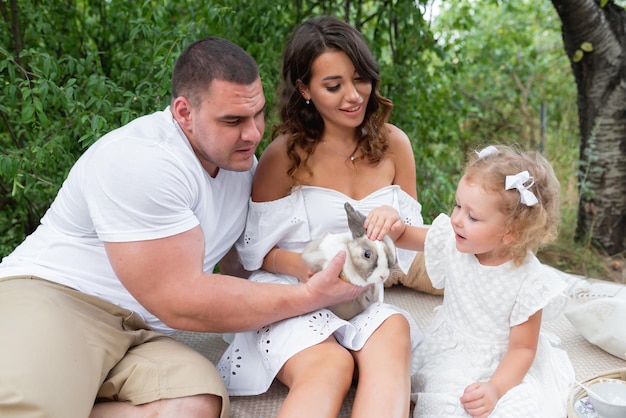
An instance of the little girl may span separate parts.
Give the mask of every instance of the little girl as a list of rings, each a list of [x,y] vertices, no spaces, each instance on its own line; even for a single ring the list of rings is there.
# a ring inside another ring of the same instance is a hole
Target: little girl
[[[392,231],[398,246],[425,251],[426,267],[434,287],[445,288],[444,300],[416,353],[413,369],[418,371],[412,376],[412,398],[416,403],[414,417],[566,417],[566,397],[574,380],[574,370],[565,352],[553,346],[549,336],[540,331],[542,319],[564,307],[566,298],[563,294],[566,284],[540,264],[534,253],[540,245],[555,237],[559,219],[559,184],[549,163],[540,154],[520,152],[504,146],[490,146],[470,158],[456,192],[456,203],[451,216],[439,215],[430,228],[407,226],[398,222]],[[365,224],[374,224],[380,211],[372,211]]]

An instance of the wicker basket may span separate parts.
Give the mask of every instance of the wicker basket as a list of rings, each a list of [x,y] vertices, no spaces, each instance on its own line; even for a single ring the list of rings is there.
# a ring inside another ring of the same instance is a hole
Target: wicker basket
[[[575,402],[587,396],[586,390],[580,387],[576,386],[572,391],[569,396],[567,403],[568,414],[567,417],[570,418],[579,418],[579,414],[575,411],[574,406]],[[596,379],[601,378],[609,378],[613,379],[626,380],[626,368],[621,368],[603,372],[584,381],[581,383],[588,383]]]

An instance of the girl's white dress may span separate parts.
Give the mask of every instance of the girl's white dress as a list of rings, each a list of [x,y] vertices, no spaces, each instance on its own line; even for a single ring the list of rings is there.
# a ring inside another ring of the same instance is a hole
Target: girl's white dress
[[[445,289],[443,304],[437,308],[435,318],[426,331],[426,336],[416,352],[414,368],[418,370],[412,377],[412,398],[416,403],[414,417],[469,417],[459,400],[467,386],[474,382],[487,381],[494,372],[507,349],[510,328],[524,322],[538,310],[543,309],[542,317],[545,321],[564,308],[567,298],[564,294],[566,284],[549,269],[542,265],[531,252],[521,266],[517,267],[511,262],[498,266],[482,266],[474,255],[456,251],[454,233],[448,216],[440,215],[434,222],[427,235],[425,246],[426,269],[435,287]],[[490,417],[536,417],[557,418],[566,416],[566,400],[574,379],[574,371],[565,351],[555,347],[557,338],[542,331],[533,365],[521,383],[507,392],[498,402]]]
[[[286,285],[298,284],[298,280],[293,276],[273,274],[259,269],[266,254],[276,245],[285,250],[301,252],[309,241],[322,237],[326,233],[345,232],[349,230],[344,205],[347,200],[357,210],[366,214],[376,207],[386,204],[397,209],[405,222],[414,225],[422,225],[421,205],[397,186],[393,185],[378,190],[361,200],[354,200],[335,190],[309,186],[296,187],[289,196],[275,201],[259,203],[250,201],[246,231],[237,245],[244,268],[253,272],[249,280],[260,282],[282,283]],[[288,359],[298,352],[321,342],[333,334],[341,345],[351,350],[360,350],[379,325],[392,314],[403,314],[411,324],[411,339],[414,350],[423,337],[409,313],[382,301],[369,306],[365,311],[348,321],[338,318],[329,310],[323,309],[268,325],[258,330],[233,334],[226,339],[233,339],[217,366],[231,396],[261,394],[267,390],[280,369]],[[416,253],[398,249],[399,265],[406,273]]]

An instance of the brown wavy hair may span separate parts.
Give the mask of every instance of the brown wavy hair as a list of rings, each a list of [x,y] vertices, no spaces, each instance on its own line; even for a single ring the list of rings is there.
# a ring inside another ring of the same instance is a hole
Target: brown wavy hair
[[[505,215],[507,227],[517,236],[513,243],[507,245],[513,261],[517,265],[521,264],[529,251],[535,253],[540,247],[556,238],[560,221],[560,185],[551,165],[540,153],[532,151],[526,152],[516,148],[502,145],[496,145],[497,152],[481,158],[474,152],[469,154],[464,176],[469,183],[478,184],[486,191],[500,194],[500,210]],[[520,202],[520,194],[517,189],[505,190],[506,175],[515,175],[523,171],[528,171],[534,180],[534,184],[528,189],[538,198],[538,203],[533,206],[528,206]]]
[[[361,33],[349,24],[331,16],[320,16],[303,22],[297,27],[287,43],[283,56],[282,71],[282,82],[278,97],[280,117],[281,122],[272,128],[272,138],[279,134],[287,135],[287,152],[292,164],[287,173],[296,184],[296,172],[302,168],[310,172],[307,163],[309,157],[315,150],[324,130],[324,121],[312,102],[307,105],[298,88],[298,82],[308,86],[312,75],[312,65],[315,59],[323,53],[329,51],[343,51],[350,59],[361,77],[372,83],[372,93],[366,106],[364,121],[357,129],[357,149],[361,151],[360,159],[366,159],[371,163],[378,163],[385,155],[388,149],[388,138],[384,126],[388,119],[393,106],[391,101],[381,95],[378,88],[380,80],[379,68]],[[297,150],[302,150],[305,155],[303,160]]]

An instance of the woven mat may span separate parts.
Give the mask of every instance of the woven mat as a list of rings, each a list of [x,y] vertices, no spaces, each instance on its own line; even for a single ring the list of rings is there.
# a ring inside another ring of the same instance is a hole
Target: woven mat
[[[544,326],[546,330],[558,336],[561,340],[561,347],[567,351],[576,371],[576,376],[579,381],[584,381],[608,371],[626,367],[626,362],[602,350],[586,341],[570,323],[564,315],[560,315],[557,319],[547,322]],[[279,382],[275,381],[268,392],[262,395],[238,397],[231,397],[231,418],[262,418],[276,416],[283,400],[287,393],[286,387]],[[402,286],[393,286],[385,290],[385,301],[395,305],[411,313],[420,328],[424,329],[433,316],[433,309],[442,302],[442,297],[418,292]],[[217,363],[226,347],[226,343],[222,340],[220,335],[203,333],[181,332],[175,337],[199,351],[213,362]],[[354,387],[349,393],[343,405],[339,418],[349,417],[354,395]],[[582,303],[573,300],[569,303]]]

